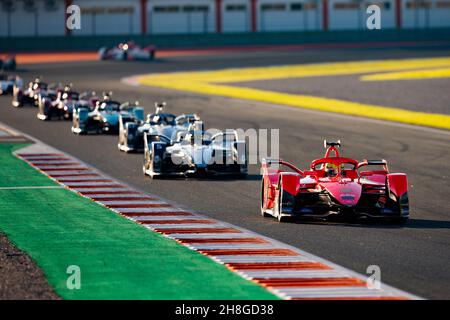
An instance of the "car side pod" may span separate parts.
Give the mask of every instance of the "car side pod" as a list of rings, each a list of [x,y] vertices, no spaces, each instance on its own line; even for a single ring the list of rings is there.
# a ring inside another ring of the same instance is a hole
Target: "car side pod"
[[[149,134],[145,133],[144,136],[144,162],[143,169],[144,175],[149,175],[153,179],[159,175],[163,174],[163,167],[162,167],[164,156],[165,150],[167,145],[165,142],[153,141],[149,138]]]
[[[14,85],[13,90],[13,95],[12,106],[17,108],[18,107],[22,107],[23,105],[23,101],[22,96],[23,98],[23,93],[21,89],[18,86]]]
[[[278,197],[276,197],[274,208],[274,213],[278,220],[278,221],[282,222],[290,218],[294,217],[295,197],[298,191],[300,183],[301,175],[297,173],[291,172],[281,172],[279,176],[278,191]]]
[[[288,220],[294,216],[295,202],[295,197],[300,187],[300,181],[303,176],[302,172],[290,163],[279,159],[262,159],[262,173],[261,196],[261,212],[263,216],[271,215],[278,219],[279,223]],[[280,170],[280,165],[286,166],[294,170],[296,172],[284,172]]]
[[[127,117],[120,114],[118,119],[119,127],[119,133],[118,150],[126,152],[134,151],[133,140],[137,129],[139,125],[135,123],[133,118]]]
[[[81,134],[85,132],[85,129],[86,123],[88,119],[90,110],[86,108],[77,108],[79,109],[74,109],[73,115],[73,119],[72,132],[76,134]]]
[[[240,167],[240,175],[243,176],[247,176],[248,172],[248,166],[247,149],[246,142],[244,141],[235,141],[234,144],[234,150],[235,154],[236,162]]]
[[[408,182],[406,174],[402,173],[391,173],[386,175],[386,187],[388,194],[389,198],[397,204],[397,208],[399,215],[399,217],[404,219],[404,220],[408,219],[409,215],[409,209],[408,186]]]

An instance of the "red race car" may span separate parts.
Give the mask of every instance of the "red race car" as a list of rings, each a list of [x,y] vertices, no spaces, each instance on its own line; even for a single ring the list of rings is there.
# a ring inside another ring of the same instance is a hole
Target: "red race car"
[[[408,183],[406,173],[389,173],[386,160],[365,160],[361,162],[350,158],[341,157],[339,150],[341,145],[340,141],[334,142],[325,141],[324,145],[327,150],[324,157],[311,162],[310,168],[306,170],[300,170],[291,163],[277,159],[264,159],[262,166],[261,211],[263,216],[274,216],[280,221],[295,217],[324,218],[330,217],[357,218],[383,218],[394,222],[405,223],[409,216]]]
[[[154,45],[148,45],[144,47],[135,44],[135,43],[131,41],[126,43],[121,43],[115,47],[111,48],[103,47],[99,49],[98,53],[100,60],[122,60],[126,61],[131,60],[153,60],[155,56],[156,48]]]

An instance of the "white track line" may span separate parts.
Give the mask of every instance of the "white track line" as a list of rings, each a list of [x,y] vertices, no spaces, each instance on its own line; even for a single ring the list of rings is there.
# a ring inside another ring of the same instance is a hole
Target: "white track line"
[[[322,119],[326,117],[339,119],[350,120],[357,122],[364,122],[376,125],[395,127],[402,129],[416,130],[438,135],[450,136],[450,130],[422,126],[385,120],[375,119],[362,116],[355,116],[343,114],[297,107],[260,101],[234,98],[211,94],[203,94],[207,96],[213,96],[214,98],[221,99],[226,102],[230,101],[239,109],[238,103],[244,107],[247,107],[249,103],[263,107],[273,109],[275,109],[275,112],[282,110],[314,115],[318,116]],[[149,74],[139,74],[120,79],[123,83],[134,86],[145,86],[138,83],[137,78]],[[164,91],[168,93],[179,90],[163,88],[158,88],[160,91]],[[189,94],[196,95],[203,95],[199,93],[190,92]]]

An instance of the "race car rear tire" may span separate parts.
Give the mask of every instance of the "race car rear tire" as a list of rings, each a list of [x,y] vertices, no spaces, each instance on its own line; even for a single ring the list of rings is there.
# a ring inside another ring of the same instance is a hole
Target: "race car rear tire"
[[[289,217],[283,216],[281,213],[283,212],[282,201],[282,195],[283,191],[282,188],[281,177],[278,184],[278,191],[275,198],[274,209],[273,208],[274,214],[274,215],[280,223],[281,222],[285,222],[289,220]]]

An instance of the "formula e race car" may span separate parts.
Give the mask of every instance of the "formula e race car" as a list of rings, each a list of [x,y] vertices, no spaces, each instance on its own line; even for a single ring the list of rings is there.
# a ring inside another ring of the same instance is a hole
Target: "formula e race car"
[[[282,221],[296,217],[303,217],[326,218],[337,217],[354,219],[359,218],[383,218],[394,222],[405,223],[409,217],[408,184],[406,173],[390,173],[386,160],[366,160],[359,162],[350,158],[341,157],[339,152],[340,142],[325,142],[326,152],[324,157],[311,162],[309,169],[302,171],[289,162],[278,159],[266,159],[262,165],[261,212],[263,216],[271,215]]]
[[[74,111],[78,111],[81,108],[88,109],[86,110],[92,111],[95,109],[97,102],[99,98],[94,91],[90,93],[84,92],[80,94],[72,91],[69,95],[61,101],[59,107],[63,114],[63,118],[67,120],[72,120]],[[78,100],[76,95],[78,94]]]
[[[73,110],[73,104],[79,101],[79,96],[78,92],[73,91],[71,85],[67,85],[63,87],[60,86],[53,89],[49,86],[48,90],[39,94],[38,101],[38,106],[39,110],[37,115],[38,119],[43,120],[50,120],[54,118],[70,120],[72,115],[72,114],[68,112],[69,107]]]
[[[0,70],[11,71],[12,71],[16,70],[16,66],[17,66],[16,60],[14,56],[7,56],[3,58],[0,58]]]
[[[143,168],[144,174],[154,178],[164,176],[182,176],[211,174],[240,176],[244,178],[247,174],[247,165],[246,142],[243,140],[239,140],[236,130],[219,131],[214,133],[205,132],[203,129],[203,122],[191,119],[190,124],[188,129],[184,131],[177,131],[175,140],[162,134],[145,133],[144,138],[144,164]]]
[[[91,111],[90,109],[83,107],[75,108],[73,111],[73,119],[72,132],[77,134],[100,133],[117,133],[119,128],[119,114],[127,115],[133,113],[133,116],[142,119],[144,116],[144,112],[143,108],[137,107],[128,103],[121,104],[117,101],[111,100],[111,93],[108,94],[104,94],[103,100],[96,102],[95,110]]]
[[[98,53],[100,60],[125,60],[123,61],[132,60],[153,60],[155,56],[156,49],[154,45],[149,45],[145,47],[141,47],[137,45],[133,42],[129,42],[125,43],[121,43],[117,46],[112,48],[103,47],[99,49]]]
[[[121,115],[119,117],[119,140],[118,147],[120,151],[131,152],[131,151],[140,152],[144,151],[144,134],[147,133],[154,135],[160,134],[167,137],[175,138],[178,131],[186,131],[192,121],[201,119],[195,114],[183,114],[178,117],[172,114],[163,112],[163,110],[166,104],[164,103],[155,103],[156,113],[148,114],[145,122],[133,116],[133,113]]]
[[[42,82],[40,78],[36,78],[35,80],[29,83],[27,89],[23,90],[21,83],[18,84],[16,83],[13,88],[13,96],[12,105],[15,107],[21,107],[27,104],[33,106],[38,107],[39,101],[39,94],[45,94],[48,88],[48,83]]]
[[[5,95],[12,94],[14,86],[22,87],[22,81],[20,77],[16,76],[8,76],[8,75],[4,73],[0,73],[0,95]]]

